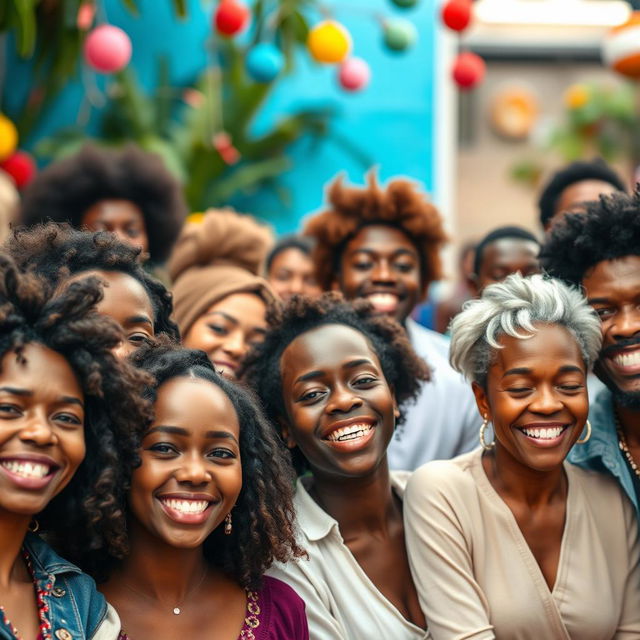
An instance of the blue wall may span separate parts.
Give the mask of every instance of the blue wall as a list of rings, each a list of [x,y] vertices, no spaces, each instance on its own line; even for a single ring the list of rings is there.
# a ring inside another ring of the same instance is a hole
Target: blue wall
[[[256,123],[256,129],[297,105],[331,104],[338,108],[340,115],[336,123],[336,130],[359,146],[379,168],[381,180],[404,174],[421,182],[427,190],[433,190],[434,138],[434,83],[436,19],[435,15],[437,0],[421,0],[417,7],[409,11],[396,9],[389,0],[348,0],[334,3],[337,18],[349,28],[354,38],[354,54],[367,59],[373,71],[371,84],[363,93],[347,94],[336,85],[335,68],[316,65],[305,55],[301,55],[297,73],[280,84]],[[141,0],[142,18],[135,18],[125,11],[120,0],[104,0],[108,21],[125,29],[133,40],[133,64],[144,86],[153,86],[157,69],[157,55],[170,54],[173,81],[187,83],[205,64],[204,43],[210,31],[211,2],[203,8],[201,0],[189,0],[189,18],[185,22],[176,21],[168,0]],[[293,152],[294,167],[283,177],[283,183],[292,193],[291,207],[285,207],[276,199],[246,200],[234,203],[247,211],[257,213],[273,222],[280,232],[295,229],[301,216],[321,206],[323,185],[339,171],[344,171],[350,180],[359,184],[363,182],[363,167],[330,139],[318,147],[311,147],[308,141],[300,142]],[[403,55],[386,51],[381,42],[381,30],[372,13],[409,18],[417,26],[420,36],[417,45]],[[79,81],[69,86],[56,102],[46,120],[30,140],[30,144],[61,127],[75,122],[84,91]],[[6,98],[18,97],[28,90],[29,66],[10,58],[6,87],[13,88]],[[98,85],[104,85],[104,80],[98,77]]]

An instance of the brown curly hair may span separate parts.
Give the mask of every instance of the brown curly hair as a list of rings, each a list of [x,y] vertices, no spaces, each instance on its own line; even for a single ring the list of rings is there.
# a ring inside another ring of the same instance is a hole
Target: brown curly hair
[[[370,172],[367,177],[367,187],[349,187],[344,184],[344,179],[341,175],[330,184],[327,191],[328,209],[311,217],[304,227],[303,234],[316,240],[316,245],[312,254],[319,283],[326,290],[330,290],[340,270],[340,259],[347,244],[363,227],[377,224],[390,226],[403,231],[414,244],[419,254],[421,277],[421,293],[424,297],[429,283],[442,277],[442,268],[439,250],[447,239],[439,211],[418,190],[415,184],[409,180],[399,179],[390,181],[384,189],[379,186],[375,173]]]
[[[40,344],[64,357],[76,375],[84,393],[86,456],[68,486],[51,501],[38,517],[43,532],[65,558],[73,560],[79,550],[106,546],[115,555],[122,555],[126,550],[126,538],[123,533],[125,512],[117,508],[118,491],[122,491],[123,468],[136,462],[137,457],[135,453],[136,433],[145,427],[151,416],[149,403],[140,397],[148,376],[114,357],[110,351],[121,342],[121,331],[116,323],[95,311],[95,306],[101,298],[102,290],[98,279],[90,278],[74,283],[54,297],[50,283],[30,272],[21,272],[8,256],[0,253],[0,358],[11,352],[24,361],[24,348],[31,343]]]
[[[366,337],[371,344],[380,362],[385,379],[393,391],[401,412],[396,424],[401,425],[404,419],[403,406],[414,400],[420,392],[421,382],[430,380],[430,370],[424,361],[415,353],[403,328],[395,321],[385,316],[372,315],[372,305],[365,300],[347,302],[339,292],[328,292],[316,299],[295,295],[284,305],[272,307],[267,314],[268,330],[264,342],[254,346],[242,362],[240,375],[253,389],[261,400],[267,417],[275,429],[286,417],[280,363],[283,352],[296,337],[319,326],[329,324],[341,324],[351,327]],[[300,475],[309,469],[308,463],[297,447],[292,452],[294,466]]]

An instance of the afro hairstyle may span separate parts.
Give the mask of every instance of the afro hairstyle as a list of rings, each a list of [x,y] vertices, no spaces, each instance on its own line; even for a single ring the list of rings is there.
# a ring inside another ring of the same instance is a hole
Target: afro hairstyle
[[[9,256],[0,253],[0,359],[15,355],[18,362],[26,362],[25,348],[31,344],[38,344],[61,355],[73,370],[84,395],[86,456],[70,482],[37,516],[41,531],[63,556],[73,561],[80,549],[106,548],[115,556],[121,557],[126,551],[126,539],[123,534],[125,521],[124,510],[117,507],[118,499],[127,488],[123,471],[136,463],[136,442],[151,418],[151,404],[141,396],[150,379],[148,375],[115,358],[111,351],[121,341],[121,330],[114,321],[94,311],[102,295],[102,288],[97,278],[88,278],[71,284],[58,294],[54,294],[50,283],[31,272],[21,272]]]
[[[256,393],[262,401],[267,417],[274,428],[287,418],[283,395],[280,365],[281,356],[289,344],[300,335],[318,327],[331,324],[345,325],[354,329],[366,337],[378,357],[386,380],[393,391],[401,412],[396,424],[402,424],[404,419],[403,406],[417,397],[423,381],[430,380],[430,370],[424,361],[415,353],[403,328],[389,317],[372,315],[372,306],[365,299],[347,302],[339,292],[328,292],[315,299],[295,295],[284,305],[272,307],[267,314],[268,330],[264,342],[254,346],[245,358],[241,366],[240,376]],[[292,452],[294,467],[299,475],[309,469],[308,461],[296,447]]]
[[[547,236],[540,255],[542,267],[551,275],[562,279],[571,284],[580,285],[587,271],[599,263],[632,255],[640,256],[640,189],[636,189],[635,193],[631,196],[624,194],[601,195],[598,202],[587,203],[585,213],[577,213],[567,217],[559,224],[554,226]]]
[[[113,234],[103,231],[96,232],[80,231],[65,223],[59,224],[51,222],[30,227],[16,229],[4,245],[4,250],[8,252],[22,269],[33,269],[51,282],[55,289],[66,279],[74,274],[95,270],[122,272],[134,278],[144,287],[150,299],[154,312],[154,333],[166,335],[177,341],[180,339],[179,328],[171,318],[173,308],[171,295],[163,284],[148,274],[139,262],[140,249],[122,242]]]
[[[430,283],[441,278],[442,265],[439,250],[447,238],[439,212],[410,180],[398,179],[390,181],[384,189],[380,187],[374,172],[369,172],[367,179],[367,186],[363,188],[345,186],[343,176],[339,177],[330,184],[327,191],[328,209],[312,216],[306,223],[303,233],[316,241],[313,257],[319,283],[324,290],[330,290],[336,276],[340,271],[341,256],[349,241],[353,239],[364,226],[385,225],[402,230],[414,244],[419,255],[421,279],[421,293],[423,297]]]
[[[51,164],[36,177],[25,191],[18,223],[30,226],[50,220],[56,222],[68,222],[76,228],[81,228],[83,217],[87,210],[99,201],[109,199],[126,200],[132,202],[142,211],[149,244],[149,259],[152,264],[160,264],[166,261],[186,217],[187,209],[179,182],[171,175],[159,155],[146,152],[131,144],[120,150],[107,150],[88,144],[75,154]]]
[[[551,219],[555,216],[557,203],[565,189],[573,184],[588,180],[596,180],[608,183],[621,192],[626,193],[627,188],[624,182],[616,172],[601,159],[595,159],[591,161],[576,161],[554,173],[544,187],[538,201],[540,225],[545,228]]]

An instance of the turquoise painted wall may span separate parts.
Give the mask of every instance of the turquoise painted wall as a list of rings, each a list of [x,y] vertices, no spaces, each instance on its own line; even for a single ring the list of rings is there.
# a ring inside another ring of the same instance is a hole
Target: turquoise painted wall
[[[423,0],[412,10],[397,10],[389,0],[341,0],[334,4],[336,17],[348,27],[354,37],[354,54],[367,59],[373,71],[372,84],[362,93],[348,95],[337,86],[334,68],[315,65],[306,55],[301,55],[297,74],[284,80],[278,87],[255,125],[257,129],[297,105],[333,105],[340,111],[335,130],[358,145],[378,168],[381,180],[401,174],[419,180],[429,192],[434,189],[434,70],[437,58],[435,48],[437,0]],[[125,11],[120,0],[105,0],[104,5],[108,21],[125,29],[133,40],[133,64],[144,85],[151,86],[155,80],[158,54],[170,54],[173,80],[178,83],[189,81],[206,64],[204,43],[210,32],[211,3],[189,0],[189,18],[184,23],[176,20],[168,3],[160,0],[141,0],[142,16],[136,19]],[[307,141],[300,142],[293,150],[293,167],[283,178],[283,185],[292,193],[290,206],[285,206],[275,198],[244,199],[233,203],[238,207],[271,220],[280,232],[294,230],[302,216],[322,205],[324,184],[340,171],[344,171],[352,182],[363,183],[364,173],[361,165],[329,139],[315,148]],[[420,37],[415,47],[403,55],[386,51],[381,41],[381,29],[372,17],[373,13],[410,19],[417,27]],[[83,95],[83,85],[78,81],[69,85],[53,106],[47,118],[29,141],[29,145],[61,127],[75,122]],[[28,90],[29,66],[10,57],[5,88],[6,98],[18,97]],[[98,78],[98,86],[104,85],[103,78]],[[90,131],[95,118],[87,126]]]

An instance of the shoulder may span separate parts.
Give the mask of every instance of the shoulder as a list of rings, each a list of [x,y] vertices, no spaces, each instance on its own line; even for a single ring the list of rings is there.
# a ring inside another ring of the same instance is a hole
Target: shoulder
[[[305,609],[305,603],[292,587],[279,579],[269,576],[264,576],[260,595],[265,611],[269,635],[266,637],[273,638],[281,638],[285,640],[295,640],[308,637],[307,623]]]
[[[613,504],[618,503],[622,504],[626,498],[617,480],[611,475],[578,466],[570,462],[566,462],[565,467],[570,482],[579,486],[582,490],[583,495],[587,496],[589,505],[597,510],[601,507],[606,507],[610,508]]]

